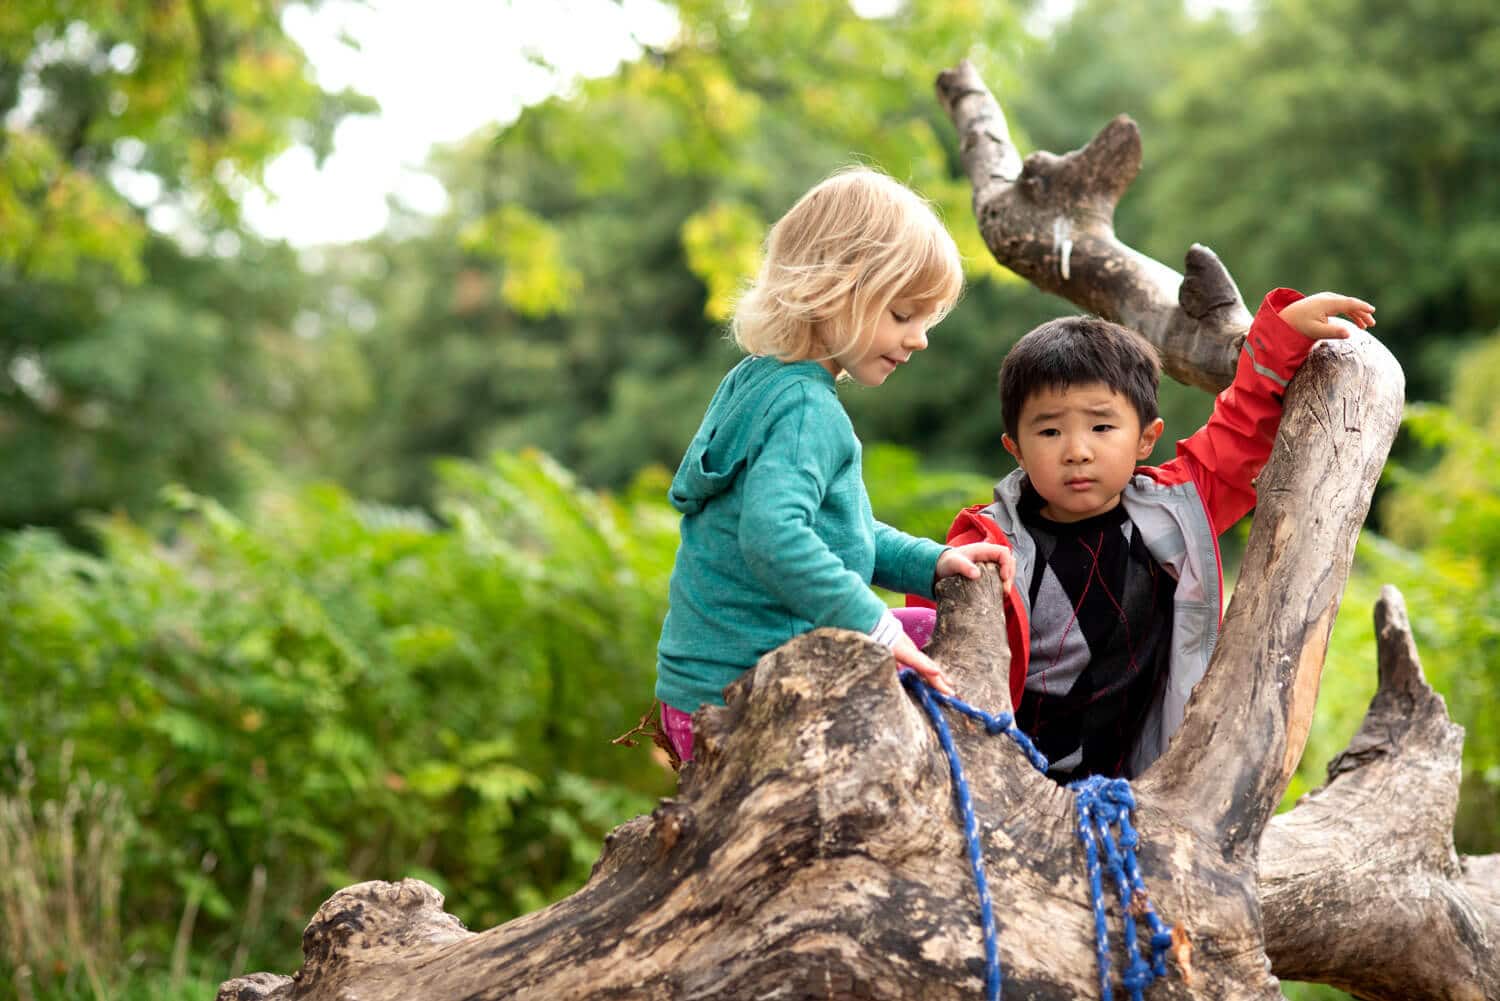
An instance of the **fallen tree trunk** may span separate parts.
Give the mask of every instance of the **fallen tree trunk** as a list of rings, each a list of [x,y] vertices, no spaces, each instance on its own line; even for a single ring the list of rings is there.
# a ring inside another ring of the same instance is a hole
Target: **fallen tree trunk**
[[[225,983],[220,998],[756,997],[961,997],[977,992],[982,971],[973,897],[942,764],[924,721],[900,696],[881,651],[852,634],[813,634],[779,651],[735,690],[728,710],[705,714],[704,757],[685,777],[683,794],[613,833],[588,887],[557,905],[483,934],[470,933],[442,909],[442,896],[420,881],[360,884],[335,895],[315,916],[303,940],[307,963],[295,979],[262,974]],[[1388,588],[1375,612],[1380,642],[1380,687],[1359,735],[1331,768],[1331,783],[1270,823],[1261,845],[1260,896],[1266,945],[1240,954],[1241,973],[1266,985],[1265,956],[1286,976],[1335,984],[1367,998],[1485,998],[1499,995],[1500,856],[1457,860],[1447,834],[1456,800],[1461,734],[1422,677],[1398,593]],[[1079,857],[1063,792],[1033,774],[1010,745],[961,728],[957,737],[975,789],[989,790],[997,772],[1045,785],[998,820],[998,797],[981,792],[992,884],[1003,913],[1000,933],[1010,997],[1096,997]],[[1202,839],[1173,828],[1168,844],[1143,812],[1147,877],[1163,914],[1184,925],[1203,897],[1222,897],[1227,886],[1208,872],[1173,874],[1166,894],[1161,872]],[[1216,928],[1193,925],[1195,981],[1154,987],[1159,997],[1276,997],[1217,975],[1237,947]],[[996,607],[993,584],[961,585],[945,602],[946,645],[980,642]],[[960,656],[948,659],[962,678],[997,667]],[[1231,881],[1240,912],[1254,904],[1243,882]],[[816,724],[796,733],[781,723],[788,715]]]
[[[683,772],[679,795],[611,833],[588,885],[569,898],[498,928],[471,934],[443,911],[438,893],[419,881],[359,884],[325,902],[304,934],[305,964],[294,979],[261,974],[223,984],[221,999],[597,997],[959,998],[981,990],[984,961],[973,887],[944,757],[925,719],[901,688],[887,652],[857,634],[819,630],[774,651],[728,691],[728,705],[695,714],[698,759]],[[1211,664],[1167,753],[1135,783],[1142,867],[1158,913],[1192,937],[1191,981],[1181,965],[1151,992],[1158,998],[1279,998],[1274,974],[1336,983],[1367,997],[1500,997],[1494,945],[1500,929],[1496,858],[1458,860],[1450,838],[1461,737],[1419,675],[1398,597],[1388,591],[1381,604],[1381,688],[1360,735],[1333,768],[1330,785],[1281,818],[1271,818],[1304,746],[1326,647],[1360,524],[1399,421],[1403,377],[1387,351],[1367,335],[1319,345],[1292,383],[1238,586]],[[1189,253],[1187,279],[1121,245],[1112,232],[1112,208],[1140,163],[1134,125],[1118,119],[1083,151],[1018,159],[996,102],[967,65],[943,75],[938,88],[960,132],[982,230],[1001,263],[1089,308],[1139,328],[1161,346],[1170,372],[1198,386],[1224,385],[1250,318],[1227,272],[1201,247]],[[968,775],[997,913],[1006,991],[1012,998],[1098,997],[1091,907],[1069,793],[1039,775],[1011,743],[958,724],[954,736]],[[995,712],[1008,709],[1007,650],[997,582],[990,571],[978,582],[945,581],[933,647],[967,701]],[[1421,951],[1404,947],[1417,930],[1427,936]]]

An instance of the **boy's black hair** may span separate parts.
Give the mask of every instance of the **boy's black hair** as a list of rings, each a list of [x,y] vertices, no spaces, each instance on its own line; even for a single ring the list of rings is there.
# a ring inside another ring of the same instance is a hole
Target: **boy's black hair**
[[[1013,439],[1017,437],[1020,414],[1026,400],[1046,389],[1064,390],[1072,386],[1100,383],[1122,394],[1135,408],[1143,428],[1158,417],[1158,395],[1160,359],[1155,347],[1129,328],[1092,316],[1083,315],[1058,318],[1039,325],[1024,336],[1005,357],[999,377],[1004,429]]]

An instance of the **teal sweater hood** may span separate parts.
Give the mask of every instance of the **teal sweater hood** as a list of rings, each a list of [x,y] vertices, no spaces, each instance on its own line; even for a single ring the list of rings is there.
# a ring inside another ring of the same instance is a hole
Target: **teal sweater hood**
[[[688,447],[671,484],[669,498],[672,506],[685,515],[697,514],[713,498],[731,487],[745,465],[757,419],[772,391],[785,387],[788,377],[834,386],[834,377],[816,362],[782,363],[769,358],[755,356],[744,359],[722,381],[710,403],[703,422]]]
[[[940,544],[903,534],[874,520],[862,478],[860,444],[836,394],[834,377],[816,361],[785,362],[754,355],[740,362],[721,382],[673,480],[669,500],[681,512],[680,541],[670,583],[670,602],[658,649],[657,698],[688,713],[704,703],[723,704],[722,689],[768,652],[800,633],[825,625],[869,633],[886,609],[869,587],[872,582],[895,591],[930,595]]]

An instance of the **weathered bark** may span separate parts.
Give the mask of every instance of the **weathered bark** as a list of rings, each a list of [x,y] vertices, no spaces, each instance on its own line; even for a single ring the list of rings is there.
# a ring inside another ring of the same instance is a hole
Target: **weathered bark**
[[[1329,783],[1271,822],[1261,843],[1260,890],[1266,930],[1266,948],[1279,977],[1331,984],[1375,1001],[1417,998],[1475,999],[1500,997],[1500,855],[1459,858],[1450,835],[1458,801],[1463,730],[1449,721],[1443,699],[1425,682],[1400,593],[1387,586],[1375,608],[1380,684],[1361,728],[1346,750],[1329,764]]]
[[[851,633],[808,635],[775,654],[734,691],[729,709],[702,714],[704,756],[684,777],[683,793],[613,833],[588,887],[553,907],[478,936],[463,930],[431,887],[417,881],[361,884],[340,892],[318,911],[304,937],[306,963],[296,980],[261,973],[224,984],[220,999],[320,998],[685,997],[961,997],[978,990],[980,958],[972,895],[940,762],[925,724],[899,694],[883,654]],[[1377,607],[1380,685],[1360,732],[1330,767],[1330,784],[1271,822],[1262,842],[1259,880],[1266,952],[1280,975],[1335,984],[1369,999],[1500,997],[1500,856],[1456,859],[1450,837],[1462,736],[1422,677],[1399,594],[1388,587]],[[1063,792],[1030,771],[1010,744],[960,728],[957,735],[985,816],[992,880],[1001,909],[1028,918],[1000,920],[1009,997],[1095,997],[1078,873]],[[957,586],[944,604],[944,658],[975,700],[1006,697],[991,682],[1004,659],[982,659],[996,645],[993,584]],[[1145,861],[1159,909],[1181,923],[1193,897],[1232,896],[1247,910],[1245,883],[1173,878],[1173,894],[1162,894],[1162,864],[1177,865],[1203,836],[1177,831]],[[1197,926],[1194,990],[1178,982],[1152,988],[1156,997],[1276,997],[1218,977],[1231,942],[1206,926]],[[1160,845],[1162,830],[1146,826],[1147,844]],[[1241,965],[1264,965],[1252,946]]]
[[[944,759],[924,717],[899,686],[889,655],[857,634],[818,630],[771,653],[728,692],[728,706],[696,713],[698,759],[683,772],[680,794],[611,834],[588,885],[556,905],[477,935],[460,930],[425,883],[364,883],[331,897],[308,927],[300,978],[247,977],[224,984],[220,997],[248,999],[587,997],[959,998],[980,991],[983,956],[973,889]],[[1403,642],[1390,595],[1383,606],[1382,691],[1330,785],[1282,818],[1270,819],[1305,742],[1323,657],[1360,524],[1399,421],[1403,379],[1391,356],[1371,337],[1318,346],[1291,385],[1240,580],[1212,661],[1169,751],[1136,783],[1142,866],[1159,914],[1192,935],[1193,979],[1175,975],[1151,989],[1156,998],[1276,998],[1278,974],[1334,982],[1371,997],[1495,997],[1496,858],[1457,860],[1450,841],[1459,742],[1436,696],[1390,651]],[[1201,247],[1190,253],[1187,280],[1117,242],[1110,226],[1113,207],[1140,164],[1135,126],[1118,119],[1081,152],[1018,159],[997,104],[967,66],[942,76],[939,89],[960,131],[982,230],[1001,263],[1084,306],[1139,328],[1160,345],[1173,375],[1207,388],[1226,384],[1249,317],[1227,272]],[[974,795],[997,912],[1008,996],[1057,999],[1097,997],[1092,920],[1070,795],[1038,774],[1009,742],[957,724],[954,733]],[[1006,647],[997,582],[990,571],[979,582],[945,582],[933,648],[968,701],[995,711],[1008,708]],[[1435,936],[1418,957],[1402,945],[1417,927]]]
[[[1138,127],[1124,115],[1112,120],[1087,146],[1061,156],[1038,150],[1022,161],[1010,137],[1004,114],[968,61],[938,76],[937,91],[959,134],[962,159],[974,190],[974,212],[987,245],[1000,263],[1037,286],[1104,317],[1138,330],[1160,349],[1167,373],[1185,384],[1217,392],[1230,383],[1243,339],[1252,319],[1230,275],[1210,249],[1196,244],[1186,254],[1186,277],[1118,241],[1113,228],[1113,210],[1141,167],[1141,141]]]

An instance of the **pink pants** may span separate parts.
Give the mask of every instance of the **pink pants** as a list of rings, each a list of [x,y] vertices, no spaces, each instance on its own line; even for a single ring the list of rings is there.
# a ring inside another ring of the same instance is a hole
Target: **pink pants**
[[[661,702],[660,714],[663,727],[673,748],[683,762],[691,761],[693,748],[693,734],[691,715]],[[892,609],[905,632],[919,648],[926,646],[934,629],[936,613],[933,609],[913,607]]]
[[[891,610],[902,626],[906,634],[918,648],[925,648],[929,641],[935,626],[936,610],[922,607],[902,607]]]
[[[692,760],[693,738],[691,718],[689,714],[669,706],[663,702],[660,706],[660,714],[663,728],[674,750],[683,763]]]

